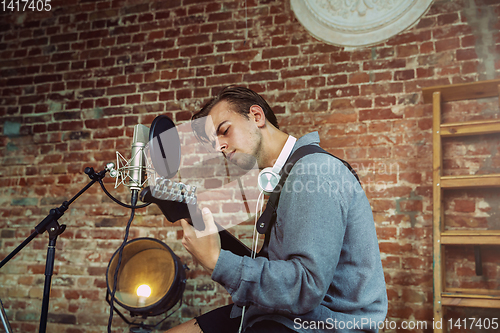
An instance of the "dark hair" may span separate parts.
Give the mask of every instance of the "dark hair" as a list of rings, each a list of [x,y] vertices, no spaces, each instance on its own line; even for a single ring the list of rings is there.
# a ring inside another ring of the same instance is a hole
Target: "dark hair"
[[[223,88],[217,95],[206,103],[199,112],[195,113],[192,117],[192,120],[196,120],[208,116],[213,107],[218,103],[222,101],[226,101],[232,106],[234,111],[244,116],[249,120],[250,107],[253,105],[259,105],[263,110],[266,118],[271,124],[277,128],[279,128],[275,114],[263,97],[250,89],[244,87],[234,86],[229,86]],[[205,121],[200,121],[198,122],[192,122],[192,127],[197,137],[202,141],[208,142],[210,141],[205,132]]]

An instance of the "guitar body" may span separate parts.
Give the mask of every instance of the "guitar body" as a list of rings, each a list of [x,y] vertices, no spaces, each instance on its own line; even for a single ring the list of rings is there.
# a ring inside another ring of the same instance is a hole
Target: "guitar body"
[[[158,206],[165,217],[172,223],[181,219],[186,219],[193,226],[192,221],[202,221],[201,212],[198,207],[189,207],[187,203],[168,200],[164,200],[158,199],[152,196],[150,188],[148,187],[141,191],[140,196],[140,201],[147,203],[153,203]],[[215,223],[219,231],[222,249],[230,251],[236,255],[245,256],[251,256],[251,250],[244,244],[225,229],[216,223]],[[196,229],[201,231],[204,229],[204,225],[194,225]],[[191,218],[190,210],[195,212],[198,216],[194,219]]]

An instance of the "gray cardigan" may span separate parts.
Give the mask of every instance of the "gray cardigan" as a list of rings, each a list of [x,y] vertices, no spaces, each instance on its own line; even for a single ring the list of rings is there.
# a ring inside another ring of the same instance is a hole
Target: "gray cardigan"
[[[387,295],[372,212],[365,193],[351,172],[338,160],[326,154],[311,154],[300,159],[291,170],[281,193],[276,222],[272,228],[269,249],[269,259],[263,257],[251,258],[238,256],[228,251],[222,250],[211,278],[222,285],[231,294],[234,304],[231,317],[241,316],[241,306],[247,306],[244,318],[244,328],[264,319],[271,319],[282,323],[298,332],[352,332],[356,331],[377,332],[379,323],[385,319],[387,308]],[[320,143],[318,132],[312,132],[297,140],[293,151],[304,145]]]

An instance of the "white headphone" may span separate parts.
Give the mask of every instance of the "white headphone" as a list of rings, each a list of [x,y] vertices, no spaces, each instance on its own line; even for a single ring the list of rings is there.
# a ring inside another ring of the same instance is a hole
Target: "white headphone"
[[[258,178],[258,184],[259,190],[266,194],[270,195],[279,182],[281,177],[279,174],[285,163],[291,153],[296,141],[296,138],[290,135],[289,135],[287,140],[280,154],[273,167],[269,167],[265,168],[259,173]]]

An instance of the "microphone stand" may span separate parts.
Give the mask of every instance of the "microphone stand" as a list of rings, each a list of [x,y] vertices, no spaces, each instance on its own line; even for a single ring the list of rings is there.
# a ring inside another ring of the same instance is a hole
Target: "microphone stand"
[[[41,315],[40,320],[39,333],[45,333],[46,331],[50,294],[51,282],[54,266],[55,250],[57,237],[65,231],[67,225],[59,225],[58,219],[62,217],[69,206],[73,202],[96,182],[101,181],[110,169],[108,165],[105,169],[98,173],[95,172],[93,168],[87,167],[84,172],[88,175],[91,180],[88,184],[69,201],[64,201],[60,207],[50,210],[50,213],[35,227],[35,231],[13,251],[0,263],[0,269],[37,236],[47,231],[49,235],[49,241],[46,260],[45,273],[45,279]],[[6,326],[5,321],[3,326]]]

